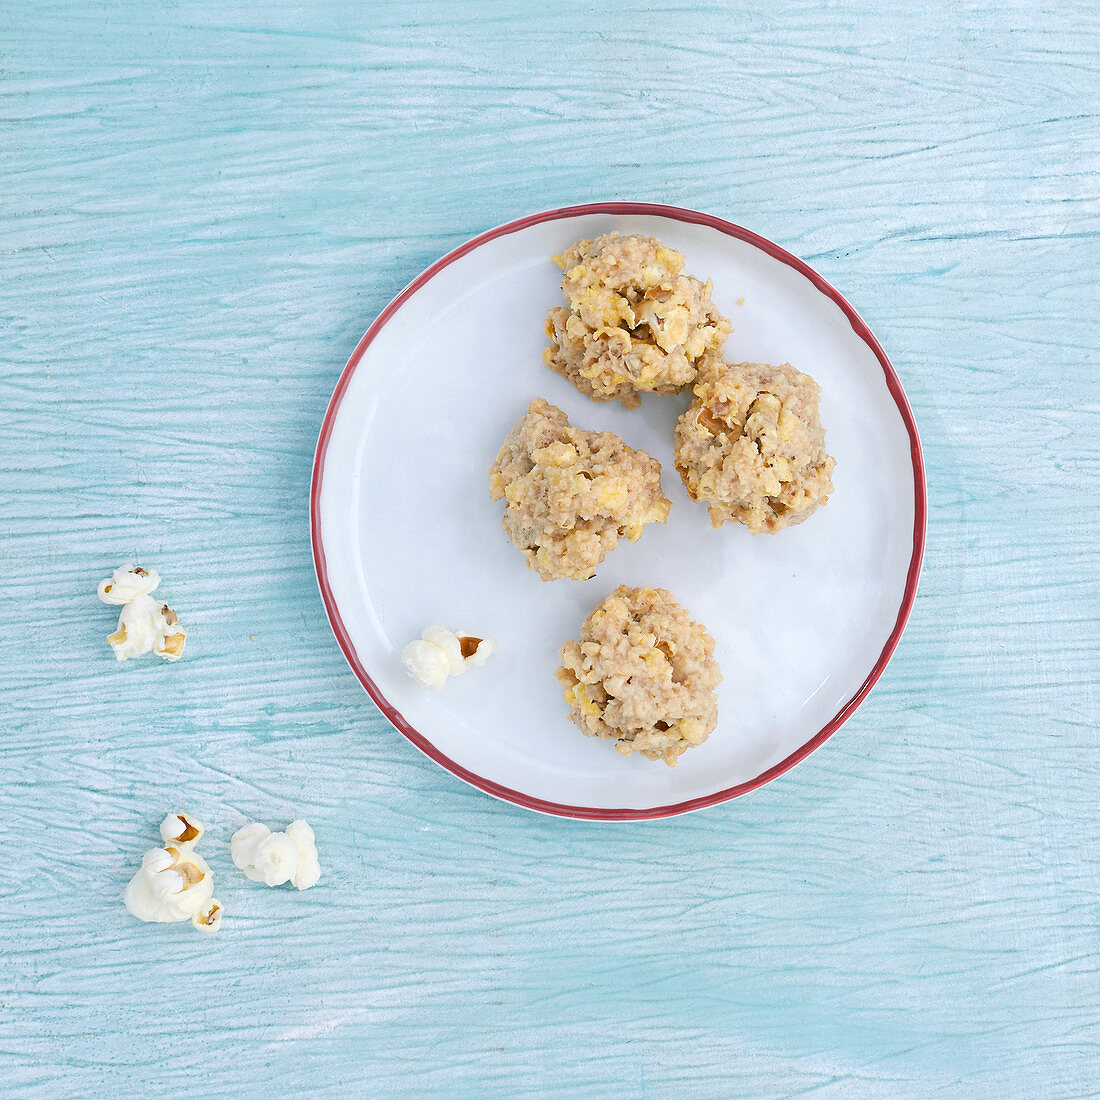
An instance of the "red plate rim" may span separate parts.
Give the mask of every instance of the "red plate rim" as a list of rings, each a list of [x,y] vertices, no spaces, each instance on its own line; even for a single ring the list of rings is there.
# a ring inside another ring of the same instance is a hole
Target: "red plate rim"
[[[783,774],[825,742],[857,709],[882,674],[898,644],[915,599],[925,543],[927,502],[923,456],[914,417],[898,376],[876,337],[848,301],[809,265],[775,243],[743,227],[703,212],[659,204],[621,201],[574,205],[537,213],[493,228],[471,239],[436,261],[400,292],[378,316],[356,346],[339,379],[323,419],[313,465],[310,499],[311,539],[315,568],[323,603],[336,640],[359,681],[390,723],[428,757],[467,783],[495,797],[538,812],[575,819],[618,821],[658,819],[704,808],[744,795]],[[485,243],[539,223],[590,214],[650,215],[707,226],[752,245],[798,271],[842,310],[857,335],[867,344],[881,365],[887,385],[909,435],[915,487],[913,547],[901,604],[895,623],[880,654],[861,686],[824,727],[792,754],[753,779],[712,794],[674,804],[649,808],[606,808],[575,806],[536,798],[476,774],[449,758],[413,727],[387,699],[364,669],[340,616],[329,582],[320,526],[320,498],[325,458],[335,418],[351,379],[366,350],[402,304],[443,269]]]

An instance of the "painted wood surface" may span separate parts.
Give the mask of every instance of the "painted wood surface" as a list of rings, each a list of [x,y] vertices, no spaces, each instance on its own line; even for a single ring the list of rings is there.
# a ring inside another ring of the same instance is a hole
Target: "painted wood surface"
[[[648,4],[235,2],[8,0],[0,8],[0,541],[6,566],[0,636],[0,1093],[37,1097],[131,1095],[1082,1097],[1100,1093],[1097,488],[1098,26],[1094,4],[774,2]],[[769,236],[808,260],[851,299],[886,346],[914,404],[929,467],[929,546],[918,605],[896,658],[870,699],[834,740],[787,776],[737,803],[652,825],[595,825],[540,818],[470,790],[421,756],[382,720],[345,666],[322,614],[307,544],[307,486],[319,422],[343,361],[382,305],[429,262],[476,231],[538,209],[602,198],[653,200],[708,210]],[[218,937],[130,920],[119,896],[164,813],[184,805],[212,826],[205,850],[228,915]],[[114,565],[135,557],[163,573],[162,590],[192,630],[183,662],[115,665],[102,641],[112,619],[93,592]],[[300,815],[315,825],[326,876],[308,895],[251,885],[230,867],[227,838],[247,817],[283,824]]]

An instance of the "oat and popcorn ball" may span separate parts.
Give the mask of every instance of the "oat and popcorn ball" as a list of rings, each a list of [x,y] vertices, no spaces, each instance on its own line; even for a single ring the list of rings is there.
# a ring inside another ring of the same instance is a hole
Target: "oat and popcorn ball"
[[[831,477],[836,461],[825,451],[825,434],[819,417],[819,385],[789,364],[729,363],[712,354],[701,361],[692,405],[679,419],[675,434],[675,463],[691,499],[707,503],[712,524],[716,528],[728,521],[744,523],[752,533],[773,532],[804,521],[826,501],[833,488]]]
[[[697,360],[708,351],[719,351],[731,330],[730,321],[719,313],[711,299],[711,284],[683,274],[684,257],[654,237],[610,233],[593,240],[582,240],[552,259],[564,270],[562,289],[569,306],[549,310],[545,329],[553,344],[544,353],[545,364],[597,401],[619,400],[626,408],[639,405],[638,393],[674,394],[695,381]]]
[[[705,628],[694,621],[667,589],[619,587],[584,620],[579,641],[567,641],[560,650],[562,665],[556,673],[570,707],[569,717],[585,735],[616,741],[616,750],[625,756],[637,752],[675,767],[682,752],[705,741],[717,725],[717,687],[723,678],[714,654],[715,643]]]
[[[506,501],[503,528],[543,581],[564,578],[583,580],[593,576],[598,565],[623,536],[636,542],[646,524],[666,521],[672,503],[662,494],[660,463],[645,452],[631,448],[613,433],[582,430],[571,426],[565,412],[537,397],[507,437],[489,471],[491,499]]]

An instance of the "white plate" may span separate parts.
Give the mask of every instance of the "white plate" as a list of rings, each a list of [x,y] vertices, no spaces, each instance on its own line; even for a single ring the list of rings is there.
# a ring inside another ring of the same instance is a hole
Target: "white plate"
[[[841,296],[806,265],[770,242],[710,215],[646,204],[614,202],[546,212],[487,232],[438,261],[396,298],[366,333],[341,376],[323,424],[315,461],[311,506],[314,554],[321,591],[337,639],[363,685],[393,724],[437,763],[491,794],[539,811],[595,819],[653,818],[700,808],[743,793],[780,774],[822,743],[856,708],[890,659],[914,598],[924,539],[925,487],[916,427],[898,379],[873,335]],[[686,256],[686,271],[714,281],[713,301],[734,323],[725,358],[794,364],[822,385],[821,415],[837,465],[830,503],[803,524],[770,537],[733,525],[713,531],[704,506],[689,501],[672,463],[673,426],[688,397],[646,397],[637,411],[593,402],[542,364],[544,312],[561,301],[560,273],[549,257],[579,239],[615,229],[656,235]],[[712,632],[725,679],[719,690],[720,725],[705,744],[684,754],[677,767],[616,753],[612,742],[584,738],[569,721],[555,673],[559,644],[575,636],[589,611],[619,583],[666,587]],[[487,470],[509,429],[536,395],[562,407],[577,428],[611,430],[662,461],[664,488],[674,505],[667,526],[649,526],[636,544],[621,542],[589,582],[541,582],[501,529],[502,506],[489,500]],[[426,624],[437,623],[497,639],[501,655],[431,695],[407,678],[399,652]]]

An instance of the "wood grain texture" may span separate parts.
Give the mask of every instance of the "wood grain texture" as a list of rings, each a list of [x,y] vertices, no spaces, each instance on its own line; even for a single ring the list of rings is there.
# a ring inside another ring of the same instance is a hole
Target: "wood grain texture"
[[[1098,696],[1100,527],[1097,362],[1098,23],[1094,4],[932,2],[921,7],[836,0],[591,4],[421,3],[8,0],[0,9],[0,541],[6,562],[0,636],[0,1091],[27,1097],[165,1095],[782,1097],[1083,1097],[1100,1093]],[[371,318],[425,264],[476,231],[537,209],[600,198],[657,200],[712,211],[771,237],[805,258],[845,293],[883,341],[910,393],[924,441],[930,488],[929,546],[918,605],[893,665],[841,734],[789,775],[741,801],[664,823],[610,826],[542,819],[468,789],[424,759],[380,718],[344,664],[323,617],[310,564],[306,506],[312,447],[338,371]],[[128,919],[119,894],[165,813],[184,804],[212,826],[204,847],[229,916],[218,938]],[[93,597],[98,578],[133,556],[154,567],[191,632],[185,661],[116,667],[102,643],[112,617]],[[307,895],[252,886],[229,867],[227,838],[246,817],[282,824],[297,815],[314,823],[325,868],[323,883]]]

